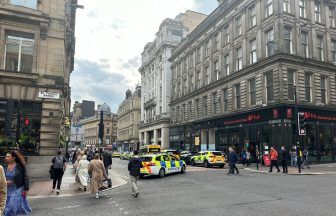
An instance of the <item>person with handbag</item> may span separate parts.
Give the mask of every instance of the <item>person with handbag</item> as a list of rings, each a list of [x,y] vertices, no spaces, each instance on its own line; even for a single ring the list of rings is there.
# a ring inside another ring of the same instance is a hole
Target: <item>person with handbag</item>
[[[91,179],[90,184],[91,189],[91,193],[96,195],[97,200],[98,199],[100,195],[100,190],[98,190],[104,186],[103,181],[107,179],[108,179],[104,166],[103,162],[100,160],[100,156],[97,152],[94,156],[94,159],[90,161],[88,168],[88,172]]]
[[[56,184],[57,182],[57,186],[56,195],[59,195],[60,193],[60,189],[62,181],[63,175],[66,169],[66,160],[63,156],[62,158],[62,152],[60,151],[58,151],[56,156],[52,159],[52,165],[53,177],[53,181],[52,192],[56,191],[55,190]]]
[[[25,215],[31,213],[32,211],[27,201],[26,195],[29,188],[29,181],[25,162],[23,158],[21,153],[17,150],[13,150],[6,154],[5,161],[7,165],[5,168],[4,166],[7,185],[7,196],[6,205],[4,213],[5,216],[10,216],[23,214]]]
[[[3,168],[0,164],[0,215],[2,215],[5,208],[7,193],[7,186],[5,173]]]

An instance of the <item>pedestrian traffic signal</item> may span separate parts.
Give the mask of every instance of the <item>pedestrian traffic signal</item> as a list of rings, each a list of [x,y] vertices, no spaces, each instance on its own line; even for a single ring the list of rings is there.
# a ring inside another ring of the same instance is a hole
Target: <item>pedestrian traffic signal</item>
[[[25,117],[23,124],[25,126],[30,126],[31,122],[30,119],[26,118]]]
[[[298,113],[298,122],[299,128],[298,126],[299,131],[299,135],[306,135],[306,123],[305,114],[301,112],[302,113]]]
[[[25,135],[29,135],[31,134],[32,124],[30,119],[28,118],[23,118],[22,127],[21,129],[21,133]]]

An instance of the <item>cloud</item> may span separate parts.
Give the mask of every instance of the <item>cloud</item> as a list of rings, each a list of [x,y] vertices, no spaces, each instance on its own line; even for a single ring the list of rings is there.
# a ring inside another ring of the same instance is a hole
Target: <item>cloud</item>
[[[218,5],[216,0],[137,0],[126,0],[122,1],[112,0],[87,1],[83,0],[79,0],[78,4],[85,5],[85,10],[77,9],[76,28],[76,58],[75,71],[71,74],[72,101],[84,99],[96,100],[96,104],[105,102],[109,104],[114,111],[124,98],[124,93],[129,87],[132,91],[140,81],[140,76],[138,69],[141,64],[141,54],[146,43],[153,40],[161,22],[166,18],[175,18],[179,13],[183,13],[187,10],[193,10],[205,13],[209,13]]]

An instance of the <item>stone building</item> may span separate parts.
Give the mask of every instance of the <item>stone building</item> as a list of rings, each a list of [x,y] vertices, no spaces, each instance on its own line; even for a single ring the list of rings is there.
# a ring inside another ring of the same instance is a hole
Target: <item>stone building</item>
[[[30,132],[23,139],[20,135],[20,140],[27,139],[21,143],[9,142],[7,148],[18,147],[27,155],[39,155],[36,161],[43,163],[43,156],[49,156],[54,155],[60,146],[69,136],[69,129],[64,127],[64,121],[70,117],[70,92],[69,79],[74,66],[75,40],[75,19],[77,6],[77,0],[44,1],[36,0],[19,0],[15,1],[5,0],[0,0],[0,102],[1,106],[0,111],[0,136],[12,141],[16,137],[18,113],[22,113],[22,118],[30,120]],[[28,164],[33,164],[34,156],[28,158]],[[44,157],[48,162],[50,158]],[[40,165],[39,170],[43,170]]]
[[[176,48],[171,57],[173,74],[172,81],[171,123],[170,138],[173,147],[182,149],[199,150],[211,149],[226,150],[231,145],[238,149],[247,148],[254,154],[257,148],[263,153],[267,153],[271,145],[279,149],[282,144],[290,149],[298,140],[301,147],[309,150],[310,159],[316,161],[335,161],[336,145],[336,73],[336,13],[336,1],[289,0],[259,0],[255,1],[237,0],[222,0],[219,5],[187,38],[181,45]],[[295,103],[296,94],[298,111],[305,113],[306,135],[297,138]]]
[[[81,104],[77,101],[75,101],[73,108],[72,116],[71,120],[71,124],[73,125],[77,125],[78,124],[80,119],[82,119],[94,116],[95,114],[95,102],[93,101],[83,100]]]
[[[161,145],[164,148],[169,148],[169,142],[170,111],[169,106],[171,95],[171,72],[169,59],[172,51],[181,41],[190,32],[206,17],[206,15],[191,11],[187,11],[184,13],[179,15],[174,19],[165,19],[161,24],[154,40],[146,45],[142,54],[142,64],[139,70],[141,77],[142,94],[141,99],[141,122],[139,128],[140,144],[148,144],[152,143]]]
[[[83,128],[84,138],[84,147],[100,147],[98,146],[106,147],[107,145],[111,145],[116,142],[117,136],[117,115],[111,112],[110,108],[107,104],[103,104],[98,106],[98,108],[94,116],[82,119],[79,121],[79,125]],[[100,113],[102,110],[103,112],[103,116],[104,132],[103,137],[102,144],[100,144],[99,139],[99,133]]]
[[[139,147],[139,126],[140,122],[141,100],[141,86],[137,86],[133,94],[130,90],[127,90],[125,99],[119,106],[117,114],[118,116],[117,143],[118,147],[117,147],[120,152],[131,151]]]

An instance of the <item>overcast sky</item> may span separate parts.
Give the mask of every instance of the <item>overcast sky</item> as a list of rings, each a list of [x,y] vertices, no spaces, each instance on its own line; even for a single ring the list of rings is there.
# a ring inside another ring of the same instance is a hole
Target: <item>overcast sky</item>
[[[161,22],[166,18],[175,18],[175,16],[188,10],[192,10],[207,14],[210,14],[217,6],[217,0],[111,0],[79,0],[78,4],[84,5],[85,9],[78,9],[76,23],[76,42],[75,69],[71,76],[72,100],[72,105],[75,101],[88,100],[94,100],[96,104],[107,103],[111,108],[113,112],[116,112],[120,103],[124,98],[125,92],[128,88],[133,91],[136,85],[140,83],[140,76],[138,69],[141,64],[141,54],[146,43],[153,40]]]

